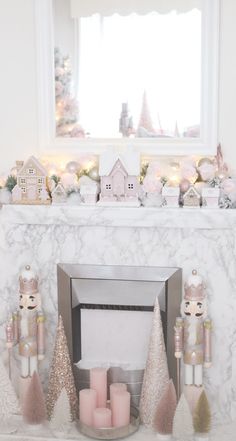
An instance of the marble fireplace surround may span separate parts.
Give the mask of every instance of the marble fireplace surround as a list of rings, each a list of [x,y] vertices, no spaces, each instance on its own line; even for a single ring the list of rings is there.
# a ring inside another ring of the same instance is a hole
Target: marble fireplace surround
[[[236,210],[131,208],[112,208],[69,206],[21,206],[5,205],[0,211],[0,296],[1,300],[0,317],[0,351],[4,350],[5,338],[4,326],[8,311],[16,308],[18,296],[18,275],[21,268],[29,262],[38,270],[43,305],[47,315],[48,353],[40,368],[43,378],[47,378],[49,361],[51,356],[55,332],[57,312],[57,263],[75,263],[79,264],[178,267],[183,268],[183,280],[193,268],[197,268],[206,281],[209,304],[209,314],[213,320],[213,367],[205,373],[205,384],[211,401],[215,423],[225,423],[236,419],[236,240]]]

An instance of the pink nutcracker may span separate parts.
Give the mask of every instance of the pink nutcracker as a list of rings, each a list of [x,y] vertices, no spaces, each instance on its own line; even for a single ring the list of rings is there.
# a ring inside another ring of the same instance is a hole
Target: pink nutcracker
[[[191,275],[187,280],[184,287],[185,292],[183,300],[181,304],[181,315],[183,316],[176,319],[175,335],[175,358],[180,359],[183,355],[184,369],[184,381],[185,385],[190,385],[201,386],[203,382],[203,366],[208,369],[211,365],[211,334],[212,322],[207,316],[207,306],[205,294],[205,288],[203,283],[202,276],[198,275],[196,270],[193,270]]]
[[[19,295],[19,310],[13,314],[6,327],[7,343],[7,348],[9,349],[14,345],[18,344],[21,363],[21,377],[24,378],[31,377],[35,370],[37,373],[38,367],[38,360],[43,360],[45,352],[44,331],[44,325],[45,317],[41,309],[41,302],[40,295],[38,291],[38,278],[28,264],[20,274],[19,281],[20,288]]]

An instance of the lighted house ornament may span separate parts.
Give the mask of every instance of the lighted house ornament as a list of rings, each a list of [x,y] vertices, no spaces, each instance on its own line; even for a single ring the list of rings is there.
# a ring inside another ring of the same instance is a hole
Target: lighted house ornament
[[[140,156],[138,153],[132,152],[122,154],[109,152],[102,154],[100,157],[99,172],[101,179],[101,188],[100,199],[98,203],[99,205],[120,206],[130,206],[137,207],[141,205],[138,197],[140,188],[139,178],[140,172]]]
[[[50,198],[47,189],[47,171],[34,156],[31,156],[25,163],[21,162],[21,168],[18,161],[17,179],[17,183],[12,191],[12,202],[19,204],[50,204]]]
[[[220,190],[218,187],[209,187],[207,188],[203,188],[202,191],[202,206],[208,208],[219,208],[219,204]]]
[[[172,208],[179,207],[180,188],[179,187],[174,187],[166,185],[165,185],[162,190],[163,204],[164,207],[168,208]]]
[[[60,181],[53,190],[51,194],[52,198],[52,204],[56,205],[65,204],[67,201],[67,194],[65,189],[62,183]]]
[[[190,187],[183,196],[183,206],[189,208],[196,208],[200,206],[201,199],[201,195],[193,185],[190,186]]]
[[[93,205],[97,203],[99,191],[100,188],[99,183],[87,176],[82,176],[79,180],[79,186],[82,203],[82,204],[89,205]]]

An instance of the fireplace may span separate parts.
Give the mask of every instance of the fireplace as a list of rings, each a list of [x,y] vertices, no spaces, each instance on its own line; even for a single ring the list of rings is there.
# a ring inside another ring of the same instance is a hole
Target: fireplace
[[[171,268],[128,266],[58,264],[58,309],[63,319],[69,350],[73,365],[77,389],[89,387],[89,366],[101,364],[105,365],[110,361],[108,372],[108,384],[114,382],[127,382],[131,393],[133,404],[138,405],[139,401],[152,318],[152,313],[156,296],[158,296],[159,301],[170,376],[176,385],[176,363],[174,355],[174,342],[173,333],[176,315],[178,317],[182,290],[182,270],[178,268]]]

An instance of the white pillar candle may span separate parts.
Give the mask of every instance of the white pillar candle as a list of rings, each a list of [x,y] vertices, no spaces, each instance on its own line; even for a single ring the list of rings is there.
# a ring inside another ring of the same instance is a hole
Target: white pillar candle
[[[129,392],[124,390],[119,390],[121,391],[117,391],[113,394],[111,406],[112,414],[112,425],[115,427],[120,427],[127,426],[130,422],[130,394]]]
[[[108,428],[112,426],[112,419],[111,410],[107,408],[98,408],[93,411],[93,427],[98,428]]]
[[[93,413],[96,408],[97,404],[97,393],[95,390],[91,389],[84,389],[79,392],[79,418],[81,422],[89,426],[92,426],[93,422]]]
[[[90,388],[96,390],[97,394],[97,406],[95,406],[101,408],[99,407],[105,408],[107,403],[107,370],[104,368],[94,368],[90,369]]]

